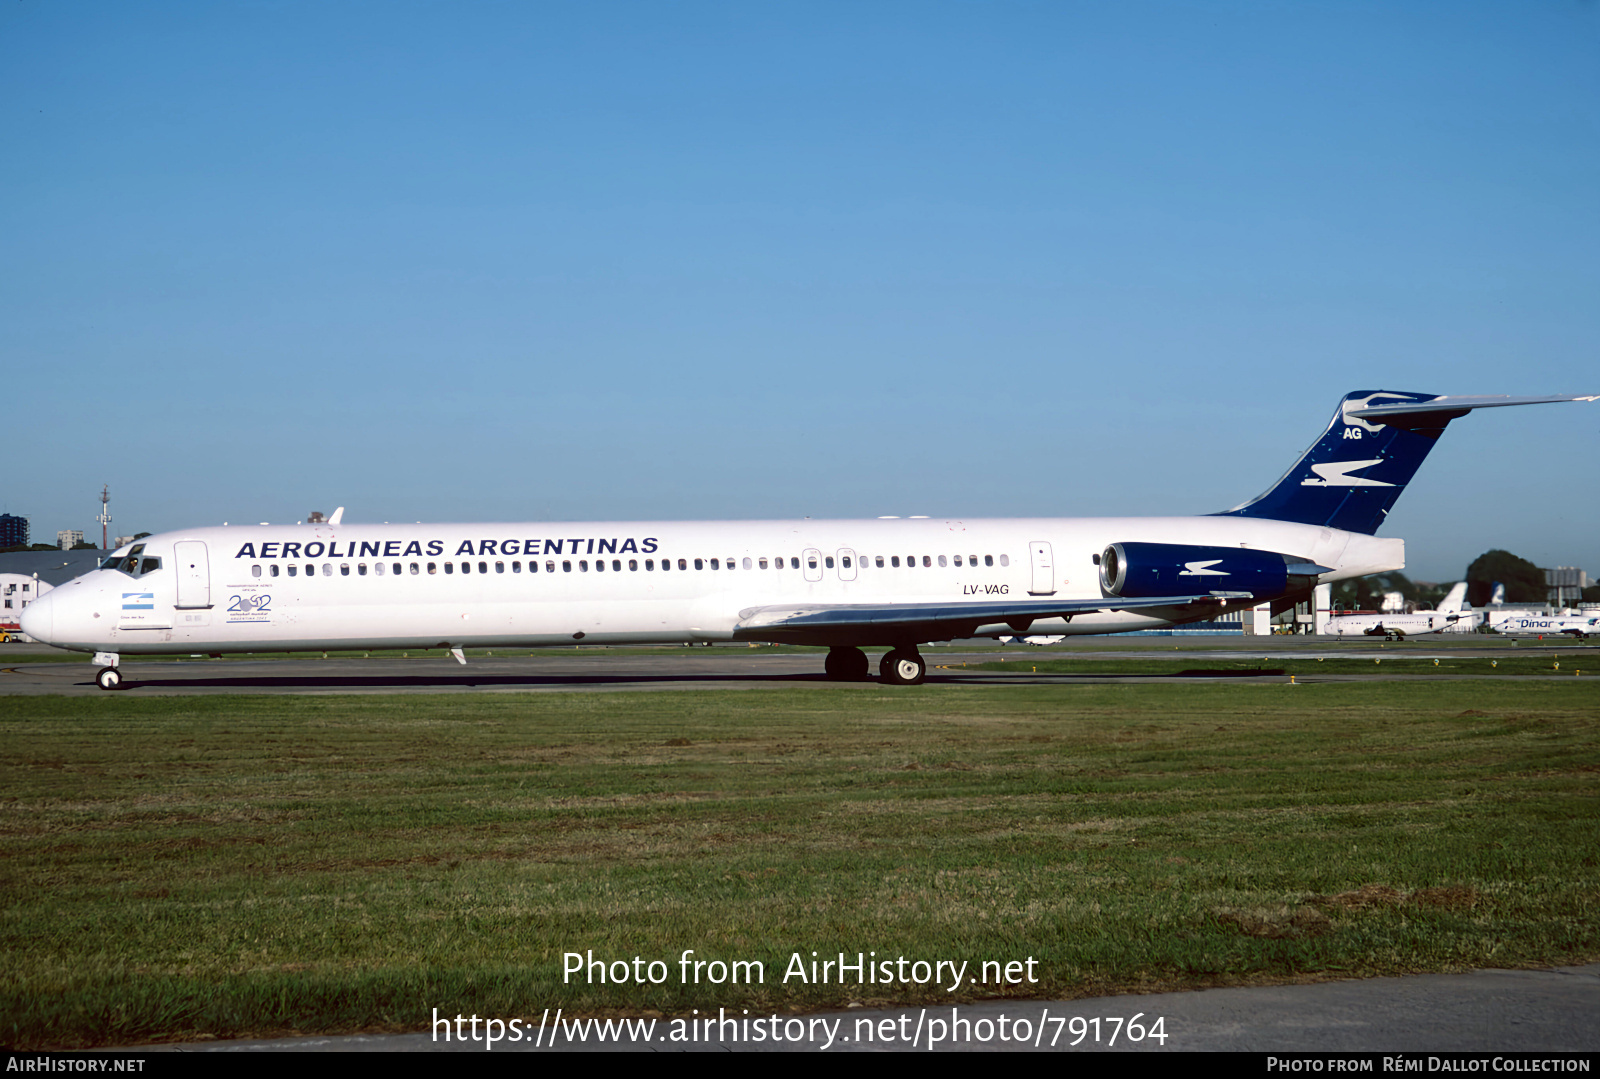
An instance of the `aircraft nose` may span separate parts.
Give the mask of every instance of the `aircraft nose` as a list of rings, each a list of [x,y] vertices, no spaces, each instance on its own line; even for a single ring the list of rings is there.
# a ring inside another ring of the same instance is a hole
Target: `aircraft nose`
[[[21,611],[19,622],[22,632],[37,641],[48,643],[52,641],[54,629],[53,604],[53,597],[48,594],[31,602]]]

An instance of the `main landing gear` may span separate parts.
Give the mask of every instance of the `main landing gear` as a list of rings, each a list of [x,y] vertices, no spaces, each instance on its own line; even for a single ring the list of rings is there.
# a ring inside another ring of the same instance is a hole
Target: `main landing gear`
[[[920,685],[925,680],[926,663],[914,646],[901,646],[885,654],[880,661],[879,671],[881,682],[897,685]],[[871,665],[866,654],[856,647],[832,647],[825,661],[825,671],[831,681],[867,681]]]
[[[868,677],[870,666],[867,656],[857,647],[832,647],[825,661],[825,671],[829,680],[840,681],[865,681]]]
[[[919,685],[924,682],[926,673],[926,662],[913,646],[901,646],[885,654],[880,661],[880,679],[887,683],[897,685]]]

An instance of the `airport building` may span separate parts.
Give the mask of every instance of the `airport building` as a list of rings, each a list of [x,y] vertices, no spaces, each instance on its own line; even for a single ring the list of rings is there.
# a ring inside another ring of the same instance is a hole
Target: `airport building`
[[[1548,602],[1557,608],[1575,605],[1580,601],[1584,589],[1595,583],[1584,571],[1576,567],[1565,566],[1543,569],[1548,590]]]
[[[84,541],[84,533],[80,530],[62,530],[57,532],[57,545],[62,550],[71,550]]]

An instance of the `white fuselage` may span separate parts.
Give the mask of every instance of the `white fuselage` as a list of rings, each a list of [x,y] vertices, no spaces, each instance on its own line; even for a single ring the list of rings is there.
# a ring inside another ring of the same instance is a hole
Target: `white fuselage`
[[[1567,613],[1561,614],[1547,614],[1520,611],[1506,614],[1491,623],[1491,627],[1500,634],[1512,636],[1559,636],[1564,635],[1585,638],[1592,635],[1600,635],[1600,615]]]
[[[160,568],[137,575],[106,567],[69,582],[29,608],[29,633],[65,648],[115,654],[259,652],[301,649],[692,642],[733,641],[743,611],[778,604],[891,604],[979,602],[1005,597],[1101,598],[1097,556],[1113,542],[1177,543],[1250,548],[1293,555],[1331,570],[1319,577],[1324,583],[1404,567],[1403,542],[1316,526],[1234,516],[1179,518],[826,520],[713,522],[239,526],[200,528],[144,538],[140,557],[160,559]],[[1158,615],[1108,609],[1035,622],[1034,634],[1109,633],[1174,624]],[[1016,633],[1002,624],[979,628],[980,637]]]
[[[1376,635],[1390,633],[1406,636],[1451,633],[1471,633],[1483,622],[1484,612],[1469,609],[1461,611],[1423,611],[1410,614],[1358,614],[1334,615],[1327,620],[1326,633],[1333,635]]]

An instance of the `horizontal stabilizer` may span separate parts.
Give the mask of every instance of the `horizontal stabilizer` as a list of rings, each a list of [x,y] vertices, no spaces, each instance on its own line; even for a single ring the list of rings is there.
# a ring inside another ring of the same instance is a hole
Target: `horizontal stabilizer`
[[[1386,404],[1350,410],[1345,414],[1364,419],[1377,419],[1381,422],[1383,417],[1446,411],[1463,413],[1477,409],[1546,403],[1589,402],[1600,400],[1600,395],[1576,396],[1563,395],[1514,397],[1501,395],[1484,396],[1440,396],[1423,403]]]

